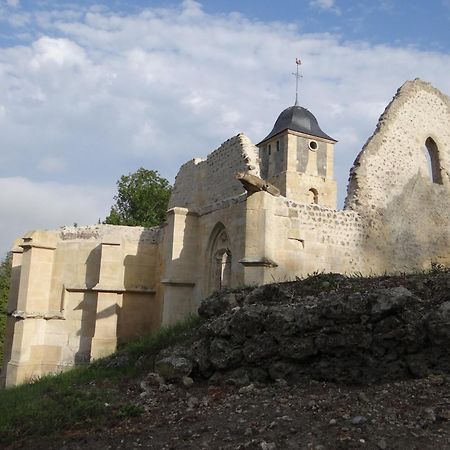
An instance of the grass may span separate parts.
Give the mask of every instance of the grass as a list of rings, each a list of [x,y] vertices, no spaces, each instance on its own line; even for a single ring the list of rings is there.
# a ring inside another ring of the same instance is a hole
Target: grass
[[[21,439],[51,435],[66,429],[87,428],[104,424],[118,422],[126,418],[139,415],[142,411],[138,405],[127,402],[123,394],[123,385],[130,382],[152,369],[154,357],[162,349],[172,345],[189,342],[193,338],[194,332],[202,321],[196,317],[192,317],[184,322],[170,327],[165,327],[150,335],[139,339],[125,346],[112,356],[97,361],[89,365],[72,369],[62,374],[42,377],[27,384],[0,391],[0,444],[8,444]]]

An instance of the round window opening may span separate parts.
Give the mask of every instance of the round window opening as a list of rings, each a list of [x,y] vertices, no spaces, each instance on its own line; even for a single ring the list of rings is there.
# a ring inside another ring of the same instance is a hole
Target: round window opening
[[[318,146],[317,142],[315,141],[309,141],[309,148],[312,150],[317,150]]]

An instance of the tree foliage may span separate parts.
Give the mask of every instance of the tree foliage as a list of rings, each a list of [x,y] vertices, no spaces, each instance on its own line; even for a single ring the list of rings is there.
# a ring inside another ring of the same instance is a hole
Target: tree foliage
[[[118,191],[117,195],[114,197],[115,203],[112,207],[110,213],[106,218],[104,223],[108,224],[150,227],[160,225],[165,219],[171,191],[171,187],[167,179],[161,177],[157,171],[140,168],[136,172],[122,176],[117,183]]]
[[[9,289],[10,285],[11,269],[11,255],[7,254],[3,261],[0,264],[0,368],[3,359],[4,343],[6,327],[6,318]]]

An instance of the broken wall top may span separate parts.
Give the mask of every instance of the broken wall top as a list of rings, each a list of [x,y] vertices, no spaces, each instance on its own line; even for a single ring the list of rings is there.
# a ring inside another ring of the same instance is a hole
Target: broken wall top
[[[450,188],[450,99],[428,83],[417,79],[405,83],[399,90],[380,118],[376,130],[357,157],[351,170],[345,207],[365,213],[384,208],[403,192],[406,185],[411,184],[416,177],[430,178],[425,146],[427,138],[432,138],[437,146],[442,182],[430,187],[439,193],[448,192]]]
[[[255,175],[259,176],[259,162],[258,149],[245,134],[241,133],[226,141],[217,149],[208,155],[206,159],[193,159],[182,166],[176,178],[168,208],[183,207],[196,212],[200,212],[206,207],[223,200],[245,194],[245,190],[235,176],[237,172],[249,172]]]
[[[28,232],[21,238],[16,240],[14,244],[13,251],[22,251],[21,248],[28,246],[40,246],[46,248],[56,248],[58,242],[65,241],[91,241],[97,243],[114,243],[118,244],[125,242],[140,244],[157,244],[161,241],[163,227],[157,227],[149,228],[125,226],[102,224],[97,225],[79,226],[66,226],[56,230],[37,230]]]

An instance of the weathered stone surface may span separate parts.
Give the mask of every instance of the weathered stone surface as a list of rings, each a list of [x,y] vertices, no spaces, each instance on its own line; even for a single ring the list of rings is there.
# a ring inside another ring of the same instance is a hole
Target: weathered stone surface
[[[238,172],[235,177],[239,180],[250,195],[255,192],[265,191],[272,195],[276,196],[280,196],[280,192],[278,188],[257,176],[250,173],[242,172]]]
[[[215,316],[219,316],[227,310],[239,305],[236,298],[236,294],[232,293],[227,294],[216,292],[202,302],[198,310],[198,313],[200,316],[208,319]]]
[[[308,292],[307,282],[288,283],[255,288],[239,301],[240,306],[232,308],[228,301],[216,294],[207,300],[209,311],[224,311],[220,316],[214,316],[201,327],[199,338],[193,348],[195,363],[194,372],[207,377],[216,372],[215,378],[232,379],[233,383],[250,382],[256,373],[259,380],[266,378],[294,380],[306,375],[316,379],[350,383],[364,383],[408,377],[423,377],[436,370],[450,371],[450,355],[447,348],[450,343],[450,303],[447,299],[447,284],[450,279],[450,271],[429,278],[428,286],[421,288],[426,299],[420,298],[405,286],[400,286],[353,291],[350,283],[341,290],[332,289],[337,279],[341,285],[345,283],[338,275],[330,275],[329,290],[321,292],[316,296],[302,296],[302,292]],[[323,281],[318,277],[317,286]]]
[[[186,349],[175,348],[177,349],[166,350],[160,353],[155,363],[155,371],[163,378],[170,381],[181,380],[186,376],[191,374],[193,367],[193,358],[192,353]]]

